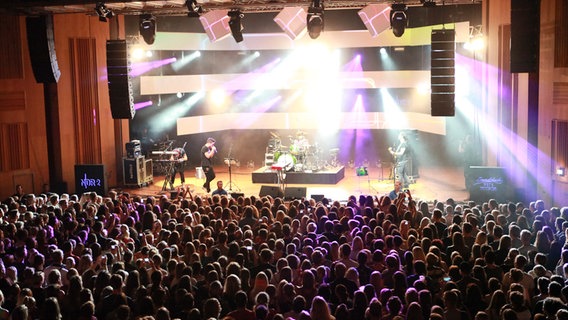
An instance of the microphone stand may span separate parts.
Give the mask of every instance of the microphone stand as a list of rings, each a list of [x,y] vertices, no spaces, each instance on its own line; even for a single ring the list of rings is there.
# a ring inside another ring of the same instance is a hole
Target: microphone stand
[[[174,172],[174,163],[173,161],[169,161],[164,167],[165,171],[165,177],[161,191],[163,191],[161,192],[167,191],[167,184],[170,183],[170,187],[173,191],[173,185],[170,181],[172,176]],[[164,161],[169,159],[166,159],[167,153],[170,149],[172,146],[174,141],[172,140],[168,146],[163,152],[162,156]],[[184,146],[185,148],[185,143]]]
[[[232,182],[232,163],[234,160],[231,156],[232,150],[232,146],[231,144],[229,151],[228,156],[225,160],[226,164],[227,163],[229,171],[229,178],[228,191],[232,193],[233,192],[232,188],[234,187],[236,190],[236,192],[240,192],[240,190],[237,185]]]

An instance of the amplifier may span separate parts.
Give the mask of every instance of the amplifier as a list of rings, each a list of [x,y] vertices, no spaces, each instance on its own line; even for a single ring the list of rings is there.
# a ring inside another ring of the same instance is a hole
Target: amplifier
[[[135,158],[141,156],[141,145],[139,140],[132,140],[131,142],[127,142],[125,145],[127,156],[127,158]]]

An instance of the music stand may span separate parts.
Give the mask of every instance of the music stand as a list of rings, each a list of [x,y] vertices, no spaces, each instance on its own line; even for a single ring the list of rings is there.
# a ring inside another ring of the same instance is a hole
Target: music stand
[[[231,145],[229,150],[228,157],[224,159],[224,162],[228,165],[229,173],[229,183],[227,186],[229,194],[233,192],[233,187],[234,187],[236,192],[240,192],[240,188],[235,184],[232,181],[232,163],[236,163],[235,159],[231,157],[232,149],[232,145]]]

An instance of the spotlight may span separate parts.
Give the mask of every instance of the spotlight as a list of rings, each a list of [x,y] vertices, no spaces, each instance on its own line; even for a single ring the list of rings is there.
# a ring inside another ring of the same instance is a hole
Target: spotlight
[[[199,5],[196,0],[187,0],[186,3],[185,3],[188,9],[188,17],[199,17],[203,10],[202,6]]]
[[[151,45],[155,42],[156,28],[156,18],[151,14],[143,14],[139,16],[139,31],[142,36],[144,40],[147,44]]]
[[[391,26],[393,33],[396,37],[401,37],[404,33],[408,22],[407,17],[407,8],[405,4],[401,3],[393,3],[391,6],[391,11],[390,16]]]
[[[422,3],[424,7],[430,7],[428,8],[435,7],[436,7],[437,4],[436,4],[435,0],[421,0],[420,2]]]
[[[323,3],[319,0],[312,0],[311,6],[309,7],[307,17],[307,28],[310,38],[315,39],[319,37],[324,28],[324,23],[323,16],[324,10]]]
[[[244,16],[241,11],[237,9],[234,9],[230,11],[229,10],[228,15],[230,19],[228,23],[231,31],[232,35],[237,43],[241,42],[243,41],[243,37],[242,33],[243,27],[241,23],[241,18],[245,17]]]
[[[563,167],[558,167],[556,170],[556,174],[559,176],[563,177],[564,176],[566,172],[565,173],[566,169]]]
[[[115,15],[114,14],[110,9],[108,9],[104,3],[105,2],[98,2],[95,7],[95,11],[99,18],[99,21],[103,22],[107,22],[107,18],[111,18]]]

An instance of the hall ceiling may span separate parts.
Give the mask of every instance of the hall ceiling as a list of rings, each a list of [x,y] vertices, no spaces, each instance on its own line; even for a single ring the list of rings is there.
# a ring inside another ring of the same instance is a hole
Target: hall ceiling
[[[71,0],[34,1],[30,0],[0,0],[0,14],[37,15],[71,13],[82,13],[90,15],[96,15],[94,9],[97,1]],[[188,11],[184,0],[146,1],[116,1],[110,0],[103,3],[116,14],[129,15],[138,15],[142,13],[151,13],[155,15],[186,15]],[[296,6],[309,7],[312,1],[290,0],[196,0],[202,7],[204,11],[238,8],[244,12],[272,12],[279,11],[283,8]],[[322,0],[326,10],[333,9],[353,9],[362,8],[369,4],[391,4],[395,0],[376,0],[372,1],[346,0]],[[478,3],[482,0],[436,0],[437,5],[448,5]],[[408,6],[421,6],[423,1],[417,0],[403,1]]]

